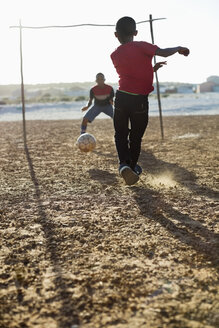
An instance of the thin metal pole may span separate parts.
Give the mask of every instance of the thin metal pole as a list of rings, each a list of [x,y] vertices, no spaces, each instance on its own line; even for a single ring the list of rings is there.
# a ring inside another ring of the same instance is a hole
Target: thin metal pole
[[[25,102],[24,89],[23,72],[23,63],[22,46],[22,29],[21,20],[19,21],[20,25],[20,64],[21,82],[21,92],[22,106],[23,124],[23,135],[24,143],[26,146],[26,129],[25,112]]]
[[[157,89],[158,106],[159,108],[160,124],[161,133],[162,141],[164,138],[163,121],[162,116],[162,112],[160,96],[160,89],[158,77],[157,72],[155,72],[156,83]],[[149,16],[150,20],[150,27],[152,43],[154,44],[153,26],[152,23],[153,21],[151,13]],[[156,58],[154,55],[154,64],[156,64]]]

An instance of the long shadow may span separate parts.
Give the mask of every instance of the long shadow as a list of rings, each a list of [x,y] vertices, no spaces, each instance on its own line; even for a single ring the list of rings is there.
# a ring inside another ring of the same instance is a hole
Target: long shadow
[[[117,183],[117,178],[115,174],[104,170],[96,169],[90,169],[89,172],[90,177],[94,180],[96,180],[103,184],[110,185],[115,185],[113,184]]]
[[[137,203],[142,214],[143,215],[151,220],[157,222],[173,235],[173,237],[179,239],[183,243],[195,249],[197,253],[203,254],[206,258],[210,260],[213,265],[219,269],[219,255],[218,251],[219,243],[219,234],[215,233],[204,227],[201,223],[197,221],[192,219],[189,215],[182,213],[174,208],[168,203],[163,200],[162,194],[156,191],[139,187],[131,187],[134,193],[134,197]],[[173,223],[177,221],[177,224]]]
[[[219,234],[212,232],[204,226],[198,221],[193,219],[187,214],[182,213],[163,200],[162,194],[157,191],[141,187],[132,186],[132,190],[134,193],[134,197],[138,205],[142,215],[158,223],[171,233],[173,237],[178,239],[183,243],[195,249],[197,253],[203,254],[214,266],[219,268],[219,255],[218,251],[219,245]],[[115,175],[101,170],[91,170],[89,171],[91,178],[98,180],[101,183],[105,183],[106,178],[111,180],[116,179]],[[150,172],[157,173],[157,168],[151,163],[152,167]],[[195,179],[192,173],[185,170],[187,174],[188,179],[192,177]],[[158,162],[158,169],[160,160],[153,159]],[[184,172],[183,168],[179,169]]]
[[[53,268],[53,270],[56,275],[55,279],[53,280],[58,297],[62,305],[59,310],[60,315],[61,319],[57,320],[59,328],[64,328],[68,327],[73,324],[79,324],[79,319],[78,315],[74,310],[74,305],[72,301],[72,296],[70,292],[68,292],[68,288],[60,270],[61,265],[59,260],[60,256],[58,254],[57,250],[59,250],[58,245],[54,246],[53,244],[56,239],[55,225],[47,216],[44,206],[41,199],[41,194],[38,180],[35,173],[33,163],[26,142],[24,145],[26,156],[28,163],[30,175],[34,186],[35,192],[35,198],[37,202],[38,214],[38,219],[36,220],[42,227],[45,236],[46,242],[46,248],[50,258]]]
[[[151,151],[147,151],[141,150],[141,164],[144,170],[149,173],[153,175],[158,175],[164,173],[170,173],[173,177],[176,182],[184,186],[196,194],[206,196],[215,199],[219,197],[219,192],[206,187],[201,186],[196,183],[197,178],[195,174],[176,164],[166,162],[155,157]]]

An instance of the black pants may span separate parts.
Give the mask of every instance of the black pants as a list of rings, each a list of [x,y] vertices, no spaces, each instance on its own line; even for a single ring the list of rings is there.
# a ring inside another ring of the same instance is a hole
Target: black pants
[[[120,164],[125,163],[129,164],[133,170],[137,162],[140,154],[141,148],[141,141],[147,126],[148,122],[148,95],[133,95],[127,94],[123,92],[117,91],[116,95],[115,104],[114,119],[115,137],[115,141],[119,159]],[[130,123],[130,129],[128,128]]]

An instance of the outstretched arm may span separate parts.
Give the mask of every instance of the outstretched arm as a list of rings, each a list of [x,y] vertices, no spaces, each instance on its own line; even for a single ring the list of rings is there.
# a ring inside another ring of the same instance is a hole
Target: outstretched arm
[[[159,48],[157,49],[155,55],[157,55],[163,57],[168,57],[178,52],[180,54],[186,56],[188,56],[190,52],[188,48],[184,47],[182,47],[178,46],[180,47],[168,48],[163,49]]]
[[[86,111],[91,105],[92,103],[92,99],[90,98],[88,103],[87,106],[86,106],[81,109],[82,111]]]

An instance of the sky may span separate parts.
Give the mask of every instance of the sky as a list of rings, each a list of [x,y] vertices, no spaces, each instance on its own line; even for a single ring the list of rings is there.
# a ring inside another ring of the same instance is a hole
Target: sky
[[[86,23],[103,24],[115,24],[118,19],[124,16],[131,16],[138,22],[149,19],[150,14],[155,18],[167,18],[163,20],[153,21],[153,27],[155,44],[162,48],[181,46],[189,47],[191,54],[187,57],[176,54],[167,58],[167,65],[158,71],[159,81],[166,82],[203,83],[210,75],[219,75],[219,66],[218,62],[219,44],[217,37],[219,26],[218,14],[219,10],[219,0],[113,0],[106,1],[100,0],[0,0],[0,31],[1,41],[0,64],[0,84],[20,84],[19,30],[9,26],[19,25],[19,18],[24,26],[69,25]],[[23,29],[23,61],[24,83],[26,84],[94,81],[96,73],[103,72],[106,78],[106,83],[118,81],[118,77],[110,58],[110,54],[120,45],[114,35],[115,27],[78,27],[74,28],[44,29],[39,30]],[[149,23],[137,24],[138,34],[135,40],[151,42],[150,28]],[[157,61],[163,61],[163,57],[157,57]]]

